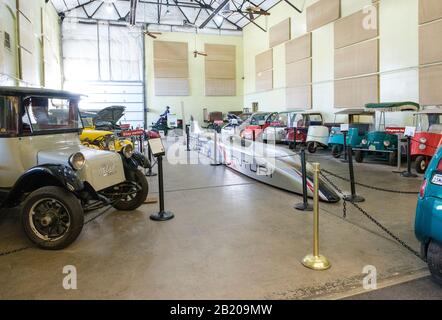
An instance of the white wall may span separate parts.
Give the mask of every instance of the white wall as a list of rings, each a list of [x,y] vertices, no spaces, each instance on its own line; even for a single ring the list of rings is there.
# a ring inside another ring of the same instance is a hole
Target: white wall
[[[149,113],[148,116],[148,124],[156,120],[159,114],[163,112],[167,106],[171,106],[171,112],[177,114],[179,118],[182,116],[181,109],[181,102],[184,103],[186,120],[192,115],[201,122],[203,118],[203,108],[207,108],[209,112],[214,111],[228,112],[229,111],[243,110],[243,82],[242,78],[244,73],[243,66],[243,41],[242,37],[234,36],[226,36],[202,34],[169,32],[166,32],[159,36],[158,40],[167,41],[187,42],[189,53],[189,65],[190,95],[181,97],[170,97],[155,96],[154,83],[153,39],[146,36],[146,55],[147,93]],[[193,52],[195,48],[200,51],[204,51],[205,43],[212,44],[236,45],[236,71],[237,87],[236,96],[210,97],[205,95],[205,59],[202,55],[194,59]],[[245,56],[246,61],[249,58]]]
[[[31,80],[23,81],[20,79],[19,68],[17,10],[15,0],[0,0],[0,85],[11,85],[34,86],[38,87],[43,86],[51,88],[61,88],[62,83],[61,70],[60,41],[60,28],[58,14],[50,1],[46,5],[45,0],[22,1],[23,11],[29,12],[32,20],[32,32],[29,36],[32,42],[32,56],[30,60],[31,66],[28,70],[32,70]],[[11,49],[6,49],[4,45],[5,32],[9,33],[11,40]],[[44,40],[41,31],[44,22]]]
[[[418,0],[383,0],[379,2],[380,50],[380,96],[381,102],[396,101],[419,101],[418,72]],[[245,78],[244,91],[244,107],[251,107],[252,102],[258,102],[261,110],[286,110],[285,91],[285,58],[284,43],[274,48],[274,89],[267,92],[255,93],[255,56],[259,53],[268,49],[268,35],[250,23],[244,30],[244,56],[248,57],[244,62]],[[313,31],[312,37],[313,63],[312,77],[313,93],[313,109],[323,112],[327,121],[334,121],[334,24],[332,23]],[[257,19],[258,23],[270,27],[291,16],[291,23],[292,39],[306,33],[306,13],[299,14],[285,3],[280,3],[270,11],[271,16]],[[341,0],[341,13],[344,17],[362,9],[364,6],[373,4],[371,0]],[[411,117],[402,115],[389,115],[387,121],[398,124],[406,124],[411,122]],[[306,0],[306,7],[318,1],[316,0]],[[302,6],[303,0],[293,2]]]

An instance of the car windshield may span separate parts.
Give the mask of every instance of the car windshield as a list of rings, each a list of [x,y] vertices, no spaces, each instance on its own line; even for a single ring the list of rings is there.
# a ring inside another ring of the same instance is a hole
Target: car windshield
[[[0,96],[0,136],[5,135],[17,134],[18,124],[18,116],[17,118],[18,110],[18,98],[14,97],[8,97]]]
[[[442,126],[442,114],[434,113],[436,114],[418,114],[417,117],[417,121],[416,128],[417,126],[417,131],[424,131],[437,132],[437,133],[441,132]]]
[[[321,125],[323,120],[321,115],[317,114],[311,114],[309,115],[310,121],[310,125]]]
[[[253,125],[262,125],[265,121],[268,115],[269,114],[263,113],[265,114],[256,114],[252,116],[250,124]]]
[[[78,101],[73,99],[52,98],[42,97],[29,97],[24,100],[23,104],[26,112],[22,119],[24,132],[26,132],[28,128],[32,130],[32,132],[53,131],[70,131],[84,128],[83,127],[78,108]]]

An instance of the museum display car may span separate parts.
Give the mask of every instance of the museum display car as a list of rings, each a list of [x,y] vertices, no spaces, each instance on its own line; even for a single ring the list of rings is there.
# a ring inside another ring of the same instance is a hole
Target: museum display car
[[[0,185],[0,208],[12,208],[20,205],[22,222],[25,233],[32,242],[44,249],[63,249],[76,240],[82,229],[84,221],[84,213],[110,205],[119,210],[135,210],[145,202],[148,192],[148,184],[145,176],[139,169],[140,164],[134,154],[133,146],[129,144],[124,146],[119,153],[92,149],[80,144],[79,135],[83,127],[78,108],[79,95],[61,91],[28,88],[0,87]]]
[[[415,225],[415,233],[417,238],[421,243],[421,256],[426,259],[431,273],[435,281],[442,285],[442,196],[442,148],[439,148],[436,154],[432,159],[427,169],[419,194],[416,212]]]

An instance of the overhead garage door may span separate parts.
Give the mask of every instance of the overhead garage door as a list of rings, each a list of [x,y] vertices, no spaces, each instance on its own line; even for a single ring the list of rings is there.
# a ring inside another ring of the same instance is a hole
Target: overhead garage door
[[[107,23],[80,23],[66,19],[63,24],[63,56],[65,77],[64,88],[68,90],[79,92],[87,96],[81,101],[80,108],[87,110],[98,110],[115,105],[121,105],[126,107],[126,113],[121,122],[129,123],[134,127],[143,126],[145,98],[142,71],[142,59],[143,55],[141,30],[137,28],[130,29],[124,26],[114,25]]]

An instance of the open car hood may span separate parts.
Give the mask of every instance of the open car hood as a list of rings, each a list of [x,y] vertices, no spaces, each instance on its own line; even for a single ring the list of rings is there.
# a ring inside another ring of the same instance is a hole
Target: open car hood
[[[94,122],[109,122],[114,124],[116,123],[124,116],[125,108],[124,106],[113,106],[103,109],[97,113],[95,119],[94,117]]]

